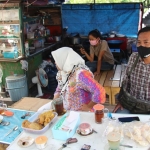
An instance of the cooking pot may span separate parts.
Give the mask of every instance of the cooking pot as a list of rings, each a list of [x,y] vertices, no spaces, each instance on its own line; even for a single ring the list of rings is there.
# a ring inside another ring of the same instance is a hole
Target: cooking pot
[[[81,39],[79,33],[71,33],[70,36],[70,40],[71,44],[75,45],[76,44],[80,44]]]
[[[71,37],[71,44],[80,44],[80,37]]]
[[[107,41],[110,48],[120,48],[120,45],[124,42],[121,40],[109,40]]]

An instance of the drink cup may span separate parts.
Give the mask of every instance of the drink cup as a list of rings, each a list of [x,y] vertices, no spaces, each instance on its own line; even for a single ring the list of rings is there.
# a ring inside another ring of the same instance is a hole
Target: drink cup
[[[103,123],[102,122],[102,119],[106,117],[105,116],[104,112],[107,113],[105,112],[109,113],[109,111],[106,107],[105,109],[104,106],[105,105],[97,104],[95,106],[94,104],[93,110],[94,108],[95,118],[95,122],[99,124]]]
[[[62,115],[64,111],[63,103],[63,99],[60,97],[61,98],[54,99],[53,102],[54,107],[55,111],[59,114],[57,115]]]
[[[117,132],[110,132],[109,134],[108,132],[107,138],[109,146],[109,150],[119,150],[121,135],[121,134]]]
[[[0,114],[4,113],[4,112],[7,108],[7,104],[1,103],[0,104]]]
[[[79,130],[81,134],[86,135],[92,132],[92,128],[91,128],[90,124],[87,123],[83,123],[79,125]]]

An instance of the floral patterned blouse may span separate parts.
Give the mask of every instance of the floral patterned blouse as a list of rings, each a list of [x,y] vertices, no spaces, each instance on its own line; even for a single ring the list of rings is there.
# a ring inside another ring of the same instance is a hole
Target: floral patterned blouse
[[[62,92],[64,108],[67,110],[78,110],[80,109],[82,104],[88,104],[91,100],[96,103],[104,103],[106,99],[105,89],[93,78],[93,74],[89,71],[84,69],[78,69],[69,77],[65,90]],[[55,92],[55,94],[60,94],[61,89],[59,89],[59,86],[58,86]]]

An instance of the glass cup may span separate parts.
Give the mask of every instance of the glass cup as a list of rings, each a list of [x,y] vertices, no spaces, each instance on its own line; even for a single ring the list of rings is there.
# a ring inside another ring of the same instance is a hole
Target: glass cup
[[[0,104],[0,114],[3,114],[4,112],[7,108],[7,104],[1,103]]]
[[[62,98],[57,98],[53,100],[53,104],[56,112],[57,112],[58,115],[62,115],[64,111],[63,102]]]
[[[121,134],[117,132],[110,132],[109,134],[108,132],[107,138],[109,146],[109,150],[119,150],[121,135]]]
[[[93,109],[94,107],[95,117],[95,122],[99,124],[101,124],[103,119],[103,118],[107,118],[107,113],[108,115],[109,111],[106,107],[105,109],[104,106],[100,104],[98,104],[94,105]]]

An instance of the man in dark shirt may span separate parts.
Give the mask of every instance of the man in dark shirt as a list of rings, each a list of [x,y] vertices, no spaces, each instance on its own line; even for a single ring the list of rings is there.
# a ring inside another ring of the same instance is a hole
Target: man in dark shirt
[[[124,85],[128,93],[134,97],[136,99],[147,102],[150,101],[150,25],[149,27],[145,27],[138,31],[137,45],[138,53],[132,53],[132,55],[131,55],[126,69],[125,74],[123,78],[123,82],[124,80],[128,80],[128,81],[126,85]],[[119,103],[118,103],[113,112],[120,113],[131,113],[131,111],[127,108],[123,108],[121,104]],[[126,78],[128,78],[127,74],[127,70],[130,71],[138,55],[140,56],[135,67],[132,71],[129,79]],[[127,84],[130,83],[130,89],[127,88]],[[134,100],[133,103],[135,103]]]

